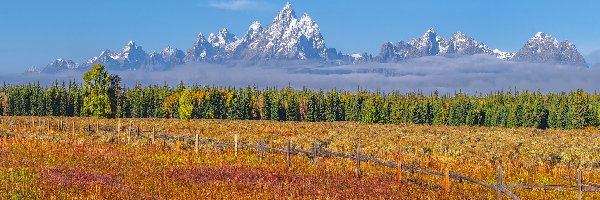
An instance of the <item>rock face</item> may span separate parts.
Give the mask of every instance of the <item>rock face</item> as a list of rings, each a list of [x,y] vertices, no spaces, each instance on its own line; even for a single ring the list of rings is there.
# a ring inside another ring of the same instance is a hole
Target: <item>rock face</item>
[[[543,63],[558,64],[577,66],[588,67],[586,61],[573,44],[568,41],[559,42],[554,38],[549,35],[542,32],[538,33],[525,44],[517,53],[505,52],[498,49],[491,49],[486,45],[477,41],[461,32],[456,33],[448,40],[437,35],[433,29],[428,29],[424,35],[407,43],[403,41],[394,44],[387,42],[383,44],[379,56],[375,59],[381,62],[398,62],[408,59],[426,56],[449,56],[447,57],[481,54],[485,54],[492,55],[500,59],[521,62]]]
[[[269,25],[265,28],[258,22],[253,23],[243,37],[239,38],[225,28],[217,33],[210,33],[207,38],[203,33],[199,33],[192,47],[185,52],[169,46],[159,53],[155,52],[148,54],[133,41],[128,42],[123,51],[119,53],[108,50],[101,52],[99,56],[93,57],[81,64],[68,60],[60,59],[49,64],[44,71],[58,71],[68,69],[86,69],[96,64],[101,64],[112,70],[160,70],[167,69],[173,66],[188,63],[201,62],[216,63],[241,61],[246,62],[259,62],[299,60],[311,60],[321,62],[325,62],[342,59],[343,55],[334,49],[328,49],[326,45],[317,23],[306,13],[298,19],[292,5],[287,3],[284,8],[280,11]]]
[[[263,29],[260,23],[256,22],[252,24],[242,39],[231,46],[233,51],[230,56],[237,59],[265,61],[266,60],[325,60],[329,59],[328,50],[318,25],[308,14],[304,14],[300,19],[297,18],[291,4],[288,3],[277,15],[269,26]]]
[[[582,55],[578,51],[574,44],[573,44],[568,41],[559,41],[553,37],[543,32],[539,32],[533,37],[516,53],[512,59],[514,61],[521,61],[541,63],[547,63],[569,65],[588,67],[588,65]]]
[[[213,63],[242,62],[247,64],[258,63],[277,63],[302,60],[333,64],[350,64],[374,62],[400,62],[410,59],[428,56],[441,56],[452,57],[485,54],[494,56],[500,59],[522,62],[529,62],[550,63],[588,67],[586,62],[573,44],[567,41],[560,42],[545,33],[539,33],[527,42],[519,52],[513,53],[490,48],[486,45],[461,32],[456,33],[448,39],[439,36],[433,28],[429,29],[420,37],[407,42],[403,41],[393,43],[387,42],[382,45],[379,55],[373,56],[366,53],[345,55],[332,48],[327,48],[325,41],[318,25],[307,13],[298,18],[291,4],[287,3],[283,9],[279,11],[270,24],[264,28],[258,21],[253,22],[243,36],[239,38],[225,28],[217,32],[206,35],[199,33],[193,45],[186,52],[168,46],[160,52],[147,53],[133,41],[128,42],[120,53],[109,50],[102,51],[98,56],[89,59],[81,64],[76,63],[72,60],[58,59],[47,65],[42,72],[56,72],[66,70],[85,70],[96,64],[101,64],[112,70],[165,70],[177,65],[200,62]]]
[[[429,29],[419,38],[413,39],[409,42],[400,41],[394,45],[394,44],[388,42],[383,44],[377,60],[381,62],[397,62],[407,60],[405,59],[417,58],[425,56],[449,56],[447,57],[481,54],[489,54],[504,59],[509,59],[510,53],[491,50],[488,46],[461,32],[455,33],[449,40],[437,35],[434,29]]]
[[[47,65],[42,71],[43,72],[56,72],[69,69],[75,69],[79,68],[79,64],[78,64],[71,60],[57,59]],[[37,71],[37,68],[33,68],[33,69]],[[29,70],[27,71],[31,71],[33,70]]]
[[[195,62],[199,61],[216,62],[221,62],[233,60],[258,61],[281,60],[326,60],[329,58],[328,51],[318,25],[312,19],[308,14],[304,14],[299,20],[293,9],[291,4],[288,3],[277,15],[269,26],[265,28],[258,22],[253,23],[243,37],[239,38],[224,29],[217,34],[210,34],[206,40],[201,32],[192,48],[187,51],[186,62]]]

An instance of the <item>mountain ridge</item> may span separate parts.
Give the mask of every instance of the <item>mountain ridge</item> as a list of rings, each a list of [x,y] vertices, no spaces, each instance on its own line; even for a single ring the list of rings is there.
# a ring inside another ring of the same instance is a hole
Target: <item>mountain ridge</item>
[[[165,70],[177,65],[200,62],[214,63],[243,62],[251,64],[299,60],[313,61],[328,64],[354,64],[372,62],[400,62],[410,59],[426,56],[442,56],[451,57],[481,54],[491,55],[503,60],[521,62],[547,63],[588,67],[587,63],[574,44],[568,41],[559,41],[548,34],[541,32],[536,34],[516,53],[506,52],[488,47],[485,43],[480,42],[462,32],[456,32],[448,39],[439,36],[433,28],[429,28],[421,37],[412,39],[407,42],[402,40],[395,43],[387,42],[382,45],[379,55],[375,56],[365,53],[344,54],[333,48],[328,48],[319,26],[306,12],[299,18],[289,2],[279,11],[270,24],[265,27],[258,21],[254,21],[242,37],[238,37],[225,27],[216,33],[210,33],[207,38],[202,32],[198,33],[197,37],[192,47],[184,51],[168,46],[160,52],[148,53],[133,41],[129,41],[123,48],[121,52],[114,52],[108,49],[80,64],[71,60],[60,58],[48,64],[41,72],[56,72],[64,70],[85,70],[96,64],[104,64],[108,69],[119,70]]]

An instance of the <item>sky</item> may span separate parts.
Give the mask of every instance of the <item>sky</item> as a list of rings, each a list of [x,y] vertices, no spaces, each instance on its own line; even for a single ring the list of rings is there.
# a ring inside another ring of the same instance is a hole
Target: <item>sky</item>
[[[97,55],[104,49],[119,51],[130,40],[134,40],[148,52],[159,51],[168,45],[185,50],[191,47],[199,32],[207,33],[216,32],[225,27],[240,37],[255,19],[266,26],[287,1],[247,0],[149,0],[145,1],[131,0],[1,0],[0,8],[0,73],[21,73],[34,64],[40,68],[57,58],[65,58],[80,62]],[[561,1],[555,0],[533,1],[506,0],[502,1],[458,0],[405,1],[393,0],[363,1],[333,0],[320,1],[314,0],[291,0],[297,16],[308,13],[319,25],[328,47],[333,47],[345,53],[365,52],[378,55],[382,42],[406,40],[420,36],[430,27],[434,27],[440,36],[449,37],[455,32],[461,31],[492,47],[507,51],[516,51],[537,32],[546,32],[560,40],[571,40],[592,65],[600,59],[600,17],[597,13],[600,1]]]

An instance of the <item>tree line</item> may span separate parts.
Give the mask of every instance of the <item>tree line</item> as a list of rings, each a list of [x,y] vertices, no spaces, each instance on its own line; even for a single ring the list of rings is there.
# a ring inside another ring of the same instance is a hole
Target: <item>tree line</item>
[[[578,90],[569,92],[553,93],[530,92],[526,90],[518,91],[500,91],[484,94],[468,95],[461,92],[446,94],[415,92],[403,93],[396,91],[388,93],[358,89],[355,91],[294,89],[289,86],[284,88],[270,87],[259,89],[254,85],[243,88],[193,85],[188,87],[182,83],[173,87],[166,84],[143,86],[139,84],[129,88],[123,86],[118,76],[108,74],[103,66],[97,65],[84,75],[84,84],[75,81],[61,82],[56,81],[48,86],[42,86],[38,83],[19,85],[4,84],[0,89],[0,115],[11,116],[92,116],[112,118],[158,118],[211,119],[266,120],[319,122],[324,121],[359,121],[367,123],[420,124],[462,126],[487,126],[574,129],[597,127],[600,123],[599,110],[600,94]]]

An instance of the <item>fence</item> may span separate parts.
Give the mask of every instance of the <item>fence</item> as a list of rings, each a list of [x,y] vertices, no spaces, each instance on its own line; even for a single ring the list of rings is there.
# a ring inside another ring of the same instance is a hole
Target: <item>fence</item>
[[[188,142],[193,144],[195,152],[199,152],[199,145],[210,145],[214,147],[229,148],[233,148],[236,156],[239,149],[249,149],[258,151],[261,160],[266,152],[284,154],[286,158],[287,165],[291,165],[291,156],[303,154],[309,157],[316,166],[319,157],[333,157],[337,158],[350,159],[356,162],[355,169],[355,174],[357,178],[361,178],[360,162],[369,162],[381,166],[396,169],[397,183],[400,184],[403,179],[402,172],[417,173],[438,177],[442,177],[445,192],[449,193],[450,179],[461,183],[464,181],[481,186],[496,192],[497,199],[502,199],[502,195],[506,195],[513,199],[521,199],[508,189],[550,190],[567,190],[578,191],[578,200],[583,199],[583,192],[600,192],[600,184],[590,182],[583,180],[582,171],[578,170],[577,178],[565,177],[560,177],[565,180],[576,182],[576,185],[541,185],[511,184],[503,182],[503,171],[501,166],[498,166],[497,173],[498,177],[496,183],[488,183],[451,171],[447,168],[440,172],[398,162],[385,161],[372,157],[361,154],[361,147],[358,145],[355,152],[345,153],[334,152],[323,148],[314,143],[311,149],[305,149],[297,148],[288,140],[287,145],[282,148],[268,146],[263,140],[256,144],[244,143],[240,141],[237,133],[232,137],[233,143],[212,140],[208,138],[202,138],[198,133],[194,136],[175,136],[165,133],[158,133],[153,125],[151,130],[144,130],[139,125],[136,129],[131,120],[128,126],[122,126],[121,119],[118,119],[118,123],[116,127],[112,126],[101,126],[97,120],[94,127],[90,122],[80,124],[80,126],[75,126],[76,122],[71,120],[71,126],[61,119],[55,124],[50,120],[43,120],[39,117],[38,120],[9,117],[0,117],[0,127],[5,129],[24,128],[29,128],[39,132],[45,128],[49,131],[55,130],[69,132],[75,135],[77,129],[90,133],[99,133],[100,131],[121,133],[121,131],[126,131],[128,142],[132,139],[144,139],[149,140],[152,144],[156,144],[156,139],[162,139],[165,146],[167,142],[174,142],[177,149],[180,147],[182,142]],[[149,133],[148,137],[145,133]]]

